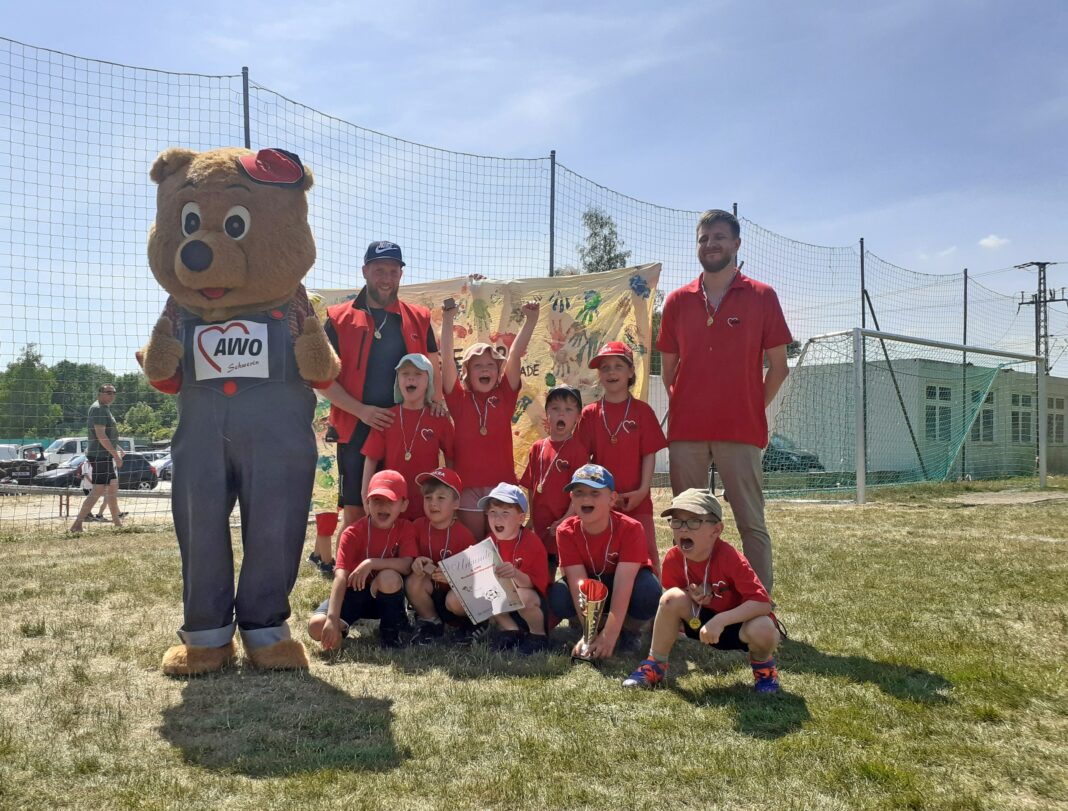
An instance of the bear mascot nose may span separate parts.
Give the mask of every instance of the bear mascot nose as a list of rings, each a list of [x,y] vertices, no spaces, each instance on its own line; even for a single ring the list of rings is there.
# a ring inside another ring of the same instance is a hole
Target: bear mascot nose
[[[197,239],[186,244],[181,251],[181,259],[185,266],[190,270],[196,272],[200,272],[205,270],[210,267],[213,260],[213,252],[209,245]]]

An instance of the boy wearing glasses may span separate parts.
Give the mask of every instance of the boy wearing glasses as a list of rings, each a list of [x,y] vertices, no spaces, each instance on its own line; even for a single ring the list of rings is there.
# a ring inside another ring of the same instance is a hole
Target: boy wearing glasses
[[[675,543],[665,556],[662,572],[664,590],[654,622],[650,654],[623,683],[624,687],[654,688],[662,682],[668,667],[668,659],[681,627],[687,636],[722,650],[748,650],[756,693],[773,693],[779,690],[778,675],[773,654],[780,640],[768,594],[745,557],[720,537],[723,529],[721,504],[708,490],[691,488],[677,495],[662,516],[668,517]]]

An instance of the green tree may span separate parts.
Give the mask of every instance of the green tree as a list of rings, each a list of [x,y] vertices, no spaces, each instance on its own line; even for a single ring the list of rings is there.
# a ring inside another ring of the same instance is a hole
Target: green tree
[[[158,414],[151,406],[143,402],[138,402],[127,409],[123,419],[119,424],[120,434],[141,438],[153,437],[162,428]]]
[[[104,383],[113,383],[112,374],[103,366],[98,364],[78,363],[64,359],[51,367],[56,386],[51,401],[61,408],[61,418],[56,430],[59,435],[77,435],[85,431],[87,409],[96,400],[99,386]]]
[[[54,375],[42,361],[42,357],[35,344],[27,344],[19,356],[0,377],[0,438],[46,438],[56,436],[62,413],[60,406],[52,402],[56,384]]]
[[[624,245],[618,234],[616,224],[610,215],[600,209],[591,206],[584,213],[582,217],[587,233],[585,245],[579,245],[577,249],[584,273],[601,272],[626,267],[632,252],[623,250]]]

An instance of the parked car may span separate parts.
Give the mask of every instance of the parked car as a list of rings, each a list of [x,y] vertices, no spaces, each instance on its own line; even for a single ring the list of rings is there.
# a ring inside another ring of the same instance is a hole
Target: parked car
[[[151,464],[139,453],[129,453],[124,456],[122,466],[117,471],[119,488],[126,490],[150,490],[157,487],[159,479]],[[64,487],[74,488],[79,486],[81,478],[79,470],[81,464],[84,460],[84,456],[78,456],[69,460],[59,467],[36,476],[30,483],[35,486]]]
[[[48,469],[54,469],[64,462],[77,455],[86,453],[88,449],[88,439],[84,436],[79,437],[62,437],[56,440],[45,449],[45,456]],[[128,437],[120,437],[118,444],[123,451],[128,453],[133,451],[134,445],[133,439]]]
[[[16,483],[29,483],[32,478],[45,470],[45,449],[40,443],[19,446],[15,445],[6,445],[0,446],[0,481]]]
[[[159,460],[169,456],[170,454],[169,450],[147,450],[138,452],[154,465]]]
[[[172,458],[169,454],[151,463],[160,480],[169,481],[172,477]]]
[[[778,434],[773,434],[764,453],[762,461],[762,468],[764,472],[800,472],[821,471],[825,469],[818,457],[814,452],[797,447],[794,443]]]

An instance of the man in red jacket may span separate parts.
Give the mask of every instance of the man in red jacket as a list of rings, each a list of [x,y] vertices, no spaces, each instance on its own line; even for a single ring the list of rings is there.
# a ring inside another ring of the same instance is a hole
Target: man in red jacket
[[[398,292],[405,264],[399,246],[390,241],[375,241],[367,247],[362,270],[366,285],[354,299],[329,307],[325,331],[341,361],[341,374],[323,393],[332,404],[330,420],[338,434],[337,457],[340,482],[340,501],[344,509],[344,525],[349,525],[364,516],[361,489],[364,459],[361,450],[371,428],[386,429],[393,420],[390,410],[394,404],[395,366],[405,354],[414,353],[426,355],[436,369],[440,369],[438,346],[427,308],[398,300]],[[434,402],[441,403],[440,374],[435,374]],[[444,406],[437,407],[444,414]]]

